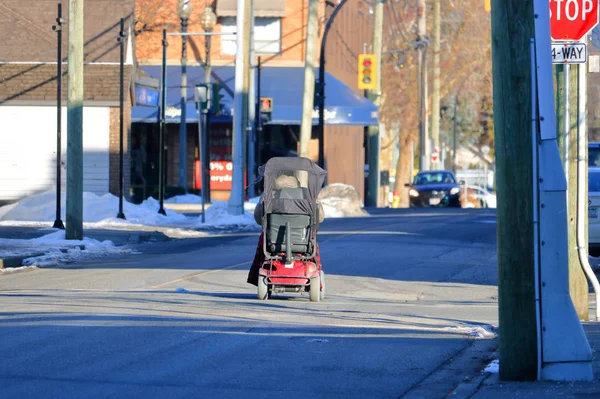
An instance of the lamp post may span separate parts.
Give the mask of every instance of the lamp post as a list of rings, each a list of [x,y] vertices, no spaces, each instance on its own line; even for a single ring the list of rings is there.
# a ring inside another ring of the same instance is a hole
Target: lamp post
[[[57,47],[57,143],[56,176],[57,180],[56,203],[56,218],[52,228],[64,229],[64,225],[61,219],[61,140],[62,122],[61,118],[62,112],[62,33],[62,27],[65,21],[62,17],[62,4],[58,2],[58,16],[56,19],[57,24],[52,27],[57,33],[58,46]]]
[[[179,180],[179,186],[182,187],[187,193],[186,166],[186,159],[187,151],[186,138],[187,134],[186,125],[187,80],[187,59],[186,48],[187,36],[182,35],[181,75],[181,105],[180,128],[180,151]],[[178,15],[181,20],[181,32],[186,34],[188,21],[192,11],[191,0],[180,0],[178,6]]]
[[[200,155],[202,158],[202,167],[204,171],[202,185],[202,194],[203,202],[206,204],[210,203],[210,125],[209,120],[210,112],[206,109],[204,112],[204,133],[202,143],[199,143],[202,150]],[[207,5],[200,16],[200,23],[205,32],[210,33],[213,29],[217,22],[217,16],[213,10],[212,7]],[[211,35],[205,35],[205,64],[204,68],[205,72],[205,83],[210,85],[211,79],[211,65],[210,61],[211,41]]]

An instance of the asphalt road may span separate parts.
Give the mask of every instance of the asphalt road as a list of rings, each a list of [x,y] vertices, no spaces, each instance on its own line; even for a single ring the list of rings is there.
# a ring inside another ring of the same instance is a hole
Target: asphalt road
[[[377,210],[368,218],[325,220],[319,237],[322,259],[327,277],[327,300],[312,304],[305,295],[279,295],[265,302],[255,299],[255,287],[245,283],[247,271],[256,248],[257,235],[250,233],[181,240],[139,246],[139,254],[98,260],[52,269],[43,269],[0,276],[0,398],[103,398],[107,397],[160,398],[198,397],[209,398],[356,398],[443,397],[467,375],[479,371],[490,359],[491,353],[479,350],[459,367],[451,368],[451,361],[471,352],[481,341],[468,334],[470,328],[482,325],[497,325],[497,279],[494,212],[483,210],[443,210],[439,211]]]

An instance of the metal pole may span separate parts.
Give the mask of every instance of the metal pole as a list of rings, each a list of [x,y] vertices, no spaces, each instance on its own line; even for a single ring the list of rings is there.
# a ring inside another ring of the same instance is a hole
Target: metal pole
[[[66,213],[66,238],[79,240],[83,239],[83,125],[84,79],[84,0],[69,0],[69,21],[68,40],[69,44],[68,59],[67,130],[68,138],[67,190]]]
[[[570,65],[566,64],[564,67],[565,91],[564,95],[565,99],[564,106],[564,152],[565,156],[564,159],[564,163],[565,173],[567,181],[567,191],[569,184],[569,169],[570,133],[571,129],[570,124],[570,71]],[[568,207],[568,197],[567,195],[567,209]]]
[[[202,154],[202,167],[204,172],[202,179],[202,192],[203,202],[207,204],[211,203],[210,184],[210,112],[215,112],[217,111],[212,109],[204,114],[204,131],[202,147],[203,147]],[[210,84],[211,81],[212,69],[210,57],[211,47],[211,36],[206,36],[205,41],[206,53],[205,58],[206,62],[205,69],[205,83]]]
[[[61,132],[62,128],[62,26],[64,22],[62,15],[62,3],[58,3],[58,15],[56,19],[57,24],[52,27],[57,33],[57,40],[58,44],[57,49],[57,150],[56,169],[57,183],[56,196],[56,218],[53,225],[53,228],[64,229],[64,225],[61,219],[61,146],[62,136]]]
[[[318,124],[319,128],[319,156],[318,163],[321,168],[325,168],[324,143],[324,124],[325,102],[325,67],[326,63],[325,58],[326,43],[329,31],[331,26],[334,21],[336,16],[341,9],[346,4],[347,0],[341,0],[341,1],[332,13],[325,26],[321,43],[320,54],[319,79],[318,81],[319,87],[319,120]]]
[[[119,209],[117,218],[122,219],[126,219],[126,218],[123,212],[123,141],[124,119],[124,53],[125,49],[124,46],[125,42],[124,19],[121,17],[120,24],[120,29],[118,41],[120,46],[120,123],[120,131],[119,154]]]
[[[260,101],[261,95],[261,57],[257,57],[256,78],[256,91],[255,130],[256,132],[255,139],[258,143],[258,146],[254,150],[258,165],[262,165],[262,157],[260,152],[263,147],[262,142],[262,121]],[[255,194],[255,191],[250,191],[254,194]],[[253,190],[256,188],[253,185]]]
[[[186,193],[187,191],[186,167],[187,151],[187,114],[186,110],[187,96],[187,54],[186,50],[187,36],[183,35],[182,38],[181,74],[181,97],[180,142],[179,159],[180,157],[179,174],[179,186],[183,188]],[[181,18],[181,32],[186,34],[188,22],[186,18]]]
[[[160,118],[159,149],[159,203],[160,205],[158,213],[166,216],[166,212],[163,206],[164,198],[164,187],[165,155],[165,116],[166,104],[167,78],[166,71],[167,51],[168,43],[166,37],[166,29],[163,29],[163,36],[162,38],[163,54],[161,76],[161,95]]]
[[[452,164],[453,172],[456,173],[457,167],[456,162],[457,164],[457,113],[458,95],[458,91],[455,95],[454,108],[453,129],[453,157]]]

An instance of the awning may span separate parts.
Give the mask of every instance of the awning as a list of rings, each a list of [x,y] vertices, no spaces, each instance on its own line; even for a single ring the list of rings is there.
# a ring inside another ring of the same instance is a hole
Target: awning
[[[258,17],[285,17],[285,0],[254,0],[254,14]],[[237,14],[237,0],[217,0],[216,14],[219,16],[228,16],[235,17]]]
[[[262,67],[261,72],[261,97],[269,97],[273,99],[273,107],[272,118],[269,124],[278,125],[301,125],[304,69],[299,67]],[[327,72],[325,90],[326,103],[324,120],[326,125],[367,126],[378,124],[378,108],[370,101]],[[210,118],[213,123],[231,122],[234,84],[234,66],[214,66],[212,80],[219,81],[224,87],[223,110],[220,116]],[[181,113],[180,94],[181,66],[169,66],[167,72],[167,86],[168,84],[166,119],[167,123],[179,123]],[[204,69],[199,66],[187,67],[189,89],[186,110],[186,120],[190,123],[196,122],[198,117],[195,107],[193,87],[204,82]],[[136,106],[132,108],[132,122],[156,123],[158,119],[158,110],[154,108]],[[141,66],[143,70],[153,77],[160,77],[161,70],[160,66]],[[314,108],[312,121],[313,125],[318,125],[318,109]]]

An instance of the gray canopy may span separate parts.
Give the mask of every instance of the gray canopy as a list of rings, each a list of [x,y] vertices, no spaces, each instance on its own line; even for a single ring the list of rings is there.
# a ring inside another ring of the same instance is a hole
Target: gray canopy
[[[264,191],[263,198],[265,214],[276,213],[293,214],[316,215],[317,208],[316,201],[319,193],[324,183],[327,172],[315,164],[309,158],[293,157],[277,157],[269,159],[264,168]],[[279,182],[286,181],[284,188]],[[290,185],[291,180],[294,184]]]

